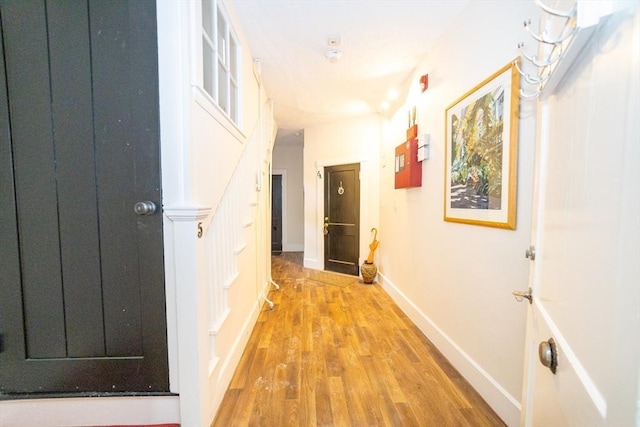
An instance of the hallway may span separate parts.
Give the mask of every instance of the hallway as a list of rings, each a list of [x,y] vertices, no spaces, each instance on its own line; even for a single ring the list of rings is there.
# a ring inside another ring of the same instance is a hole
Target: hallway
[[[215,420],[213,426],[377,426],[500,426],[504,424],[473,389],[442,356],[378,285],[364,285],[360,280],[344,287],[322,284],[308,279],[317,271],[302,267],[301,253],[285,253],[272,257],[272,274],[282,290],[269,293],[275,307],[271,311],[265,303]]]

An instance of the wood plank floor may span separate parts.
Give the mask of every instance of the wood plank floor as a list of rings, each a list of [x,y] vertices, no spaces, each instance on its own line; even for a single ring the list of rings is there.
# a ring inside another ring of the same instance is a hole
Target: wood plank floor
[[[271,311],[265,304],[213,424],[217,427],[240,426],[484,426],[505,426],[502,421],[377,284],[365,286],[360,279],[347,287],[319,283],[308,279],[316,270],[304,269],[300,253],[283,253],[272,258],[272,276],[282,289],[269,295],[276,306]]]

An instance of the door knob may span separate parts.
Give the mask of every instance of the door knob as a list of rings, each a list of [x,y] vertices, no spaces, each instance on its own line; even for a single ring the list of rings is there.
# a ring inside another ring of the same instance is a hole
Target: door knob
[[[535,246],[531,245],[525,252],[525,257],[533,261],[535,260]]]
[[[555,342],[553,338],[551,338],[547,341],[542,341],[539,345],[539,357],[540,361],[544,366],[549,368],[553,374],[556,374],[557,366],[558,363],[557,358],[557,347]]]
[[[155,203],[151,201],[143,201],[135,203],[134,208],[134,212],[138,215],[150,215],[154,213],[155,213],[157,208]]]
[[[520,302],[525,298],[529,300],[529,304],[532,304],[532,288],[530,288],[526,291],[513,291],[512,293],[517,301]]]

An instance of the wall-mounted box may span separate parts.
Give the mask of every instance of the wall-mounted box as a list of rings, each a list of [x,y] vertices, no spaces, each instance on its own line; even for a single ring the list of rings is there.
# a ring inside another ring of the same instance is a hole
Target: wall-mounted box
[[[424,160],[429,159],[430,151],[430,134],[425,133],[422,137],[418,139],[418,150],[417,154],[419,163]]]
[[[418,160],[418,140],[414,136],[395,148],[395,188],[421,187],[422,182],[422,164]]]

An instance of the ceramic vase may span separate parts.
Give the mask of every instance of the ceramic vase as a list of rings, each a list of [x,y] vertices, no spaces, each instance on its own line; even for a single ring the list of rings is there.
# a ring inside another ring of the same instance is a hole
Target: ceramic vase
[[[361,273],[363,280],[365,284],[372,284],[376,276],[377,272],[377,266],[373,263],[368,263],[365,261],[361,266]]]

